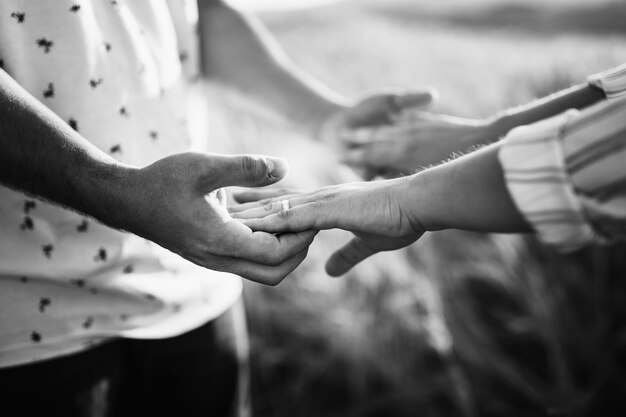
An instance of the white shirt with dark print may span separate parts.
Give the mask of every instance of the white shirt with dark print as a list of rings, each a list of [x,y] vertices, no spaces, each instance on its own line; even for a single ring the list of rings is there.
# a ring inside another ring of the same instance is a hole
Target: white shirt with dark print
[[[22,364],[76,352],[114,337],[157,338],[173,336],[192,329],[224,312],[240,297],[242,284],[240,277],[199,268],[138,237],[111,229],[89,218],[0,186],[0,367]],[[0,66],[31,94],[51,109],[89,141],[118,160],[143,167],[169,154],[187,150],[190,143],[186,120],[186,89],[197,73],[196,3],[179,0],[1,0],[0,5]]]

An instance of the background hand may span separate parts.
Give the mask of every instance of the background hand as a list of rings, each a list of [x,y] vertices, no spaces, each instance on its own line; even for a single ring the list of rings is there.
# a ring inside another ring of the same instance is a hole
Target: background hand
[[[350,139],[359,128],[388,125],[398,120],[404,112],[429,106],[435,101],[438,95],[437,91],[433,89],[427,89],[422,91],[399,93],[383,92],[365,97],[352,106],[343,107],[329,115],[322,123],[318,131],[320,138],[323,142],[336,145],[343,154],[352,144],[344,139]],[[368,167],[361,164],[358,168],[363,169],[360,173],[369,179],[377,173],[369,171]]]
[[[426,230],[410,218],[402,202],[402,197],[407,191],[404,179],[371,183],[359,183],[345,184],[324,188],[304,194],[284,193],[284,190],[274,190],[248,191],[234,197],[243,204],[228,208],[232,216],[254,230],[261,230],[274,233],[295,232],[311,229],[317,230],[339,228],[353,232],[354,238],[343,247],[335,252],[327,262],[326,269],[330,276],[342,275],[358,263],[377,252],[395,250],[406,246],[417,240]],[[288,200],[291,208],[283,210],[282,200]]]
[[[287,163],[281,159],[250,155],[225,156],[194,153],[184,153],[167,157],[139,170],[132,180],[133,194],[128,196],[127,213],[133,214],[123,223],[126,229],[147,238],[197,264],[215,270],[231,272],[261,283],[275,285],[299,265],[306,256],[307,250],[317,232],[311,231],[275,235],[263,232],[255,232],[229,216],[218,191],[222,187],[238,185],[255,187],[268,185],[277,182],[287,173]]]
[[[342,140],[349,148],[344,155],[345,162],[364,171],[378,173],[390,177],[414,173],[421,168],[447,160],[455,153],[467,151],[474,146],[489,143],[498,139],[490,121],[464,118],[413,110],[405,112],[391,125],[381,125],[362,128],[343,132]]]

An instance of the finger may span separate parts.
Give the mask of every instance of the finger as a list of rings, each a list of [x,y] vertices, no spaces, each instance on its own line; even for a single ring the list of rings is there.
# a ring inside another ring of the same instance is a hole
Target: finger
[[[221,187],[234,186],[241,186],[256,187],[270,185],[282,179],[286,174],[288,170],[288,164],[284,159],[259,155],[216,155],[211,158],[211,168],[207,173],[206,183],[211,184],[213,189]]]
[[[437,90],[433,88],[428,88],[421,91],[415,91],[402,94],[396,94],[393,102],[400,113],[404,111],[431,104],[438,99],[439,94]]]
[[[380,161],[376,159],[372,160],[372,158],[368,157],[369,153],[367,149],[358,149],[345,153],[340,162],[347,164],[346,165],[359,167],[364,166],[371,167],[377,169],[385,166],[385,161]]]
[[[274,197],[254,201],[254,197],[261,197],[267,195],[273,195],[273,193],[264,193],[265,190],[257,190],[261,192],[249,191],[249,196],[252,196],[253,201],[231,206],[227,208],[233,218],[244,218],[238,214],[251,210],[255,210],[259,208],[264,208],[263,213],[258,209],[257,213],[262,214],[261,217],[284,210],[283,203],[286,201],[289,207],[293,207],[321,199],[325,200],[332,199],[333,195],[332,189],[336,187],[328,186],[309,192],[285,194],[284,193]]]
[[[440,119],[440,115],[435,114],[431,112],[425,111],[420,108],[405,108],[400,117],[398,122],[408,123],[415,122],[419,122],[424,123],[436,121]]]
[[[395,140],[402,139],[414,136],[415,125],[407,123],[396,123],[393,125],[385,125],[356,129],[351,131],[347,130],[343,131],[340,137],[345,144],[350,148],[381,142],[388,142],[395,139]]]
[[[257,202],[261,200],[265,200],[270,199],[281,196],[294,194],[299,192],[296,190],[290,190],[283,188],[267,188],[265,189],[253,189],[241,191],[234,192],[232,195],[235,200],[239,203],[243,204],[253,202]]]
[[[263,231],[271,233],[297,232],[312,229],[319,230],[333,228],[334,224],[323,210],[323,205],[319,202],[313,202],[284,210],[263,218],[247,219],[242,219],[241,222],[251,229],[257,231]],[[323,218],[324,222],[319,221]]]
[[[209,255],[202,259],[191,259],[194,263],[214,270],[233,273],[252,281],[273,286],[278,284],[299,266],[301,262],[305,259],[308,252],[308,247],[287,259],[281,264],[274,266],[261,264],[243,259],[224,256]]]
[[[230,207],[228,209],[230,216],[234,219],[248,219],[261,218],[308,203],[322,197],[324,190],[319,190],[308,193],[289,195],[284,195],[274,198],[262,200],[255,202],[242,204]]]
[[[377,168],[386,167],[401,158],[401,155],[397,155],[400,148],[393,142],[383,142],[381,143],[375,143],[371,145],[353,149],[346,151],[342,157],[342,162],[351,165],[369,165]]]
[[[345,129],[340,132],[338,136],[343,143],[349,146],[353,146],[371,142],[377,135],[379,127],[366,127],[368,128]]]
[[[238,213],[242,213],[251,210],[255,210],[262,208],[265,213],[261,216],[264,217],[270,214],[275,213],[283,209],[282,202],[286,200],[291,203],[298,199],[296,194],[288,194],[284,195],[281,195],[276,198],[270,198],[229,206],[226,208],[233,218],[238,217]],[[292,206],[297,204],[291,204]],[[260,209],[258,212],[261,213]]]
[[[248,203],[228,208],[230,214],[233,219],[244,219],[261,218],[278,212],[284,209],[284,205],[283,201],[289,201],[287,200],[277,200],[267,199],[269,200],[264,200],[254,203]],[[244,206],[248,206],[244,209],[242,207]]]
[[[307,248],[312,242],[317,232],[312,230],[307,230],[296,233],[287,233],[276,235],[262,231],[253,231],[241,222],[235,221],[231,221],[226,229],[227,236],[224,240],[224,244],[215,249],[216,253],[225,256],[230,256],[247,260],[266,265],[275,266],[281,264],[287,259]]]
[[[425,89],[427,90],[404,93],[388,94],[384,95],[386,107],[387,119],[388,123],[393,123],[400,119],[404,111],[411,109],[423,107],[432,102],[435,97],[438,93],[433,89]]]
[[[363,243],[360,239],[355,237],[345,245],[334,253],[328,260],[325,267],[326,271],[329,275],[334,277],[342,275],[349,271],[355,265],[377,252],[363,244]]]

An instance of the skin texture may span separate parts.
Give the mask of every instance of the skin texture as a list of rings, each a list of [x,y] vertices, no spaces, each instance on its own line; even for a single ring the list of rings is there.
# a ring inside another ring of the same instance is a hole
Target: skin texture
[[[231,216],[252,229],[276,233],[339,228],[353,232],[355,236],[348,244],[334,253],[326,264],[327,273],[334,276],[341,275],[366,258],[380,251],[394,250],[409,245],[421,237],[425,232],[452,228],[488,232],[529,232],[530,228],[516,208],[506,188],[497,156],[499,144],[495,144],[450,162],[408,177],[382,181],[345,184],[324,188],[308,193],[282,193],[278,190],[250,191],[236,195],[236,199],[243,204],[230,207]],[[282,200],[288,200],[290,208],[284,211]]]

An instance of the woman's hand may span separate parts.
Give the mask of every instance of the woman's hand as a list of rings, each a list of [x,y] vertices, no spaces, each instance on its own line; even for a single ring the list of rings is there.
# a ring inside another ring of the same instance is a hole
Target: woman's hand
[[[494,122],[486,120],[469,119],[414,110],[410,112],[404,112],[393,125],[378,125],[344,132],[342,140],[349,148],[344,157],[345,162],[358,169],[384,176],[394,177],[399,175],[415,173],[419,168],[437,164],[448,159],[456,153],[465,151],[477,145],[490,143],[499,139]]]
[[[244,203],[229,208],[231,216],[254,230],[274,233],[297,232],[338,228],[353,232],[354,238],[347,244],[333,254],[326,264],[326,269],[329,275],[336,276],[344,274],[356,264],[377,252],[395,250],[406,246],[416,241],[426,230],[406,212],[407,205],[403,200],[409,191],[406,179],[397,179],[372,183],[354,183],[328,187],[307,193],[287,193],[283,190],[266,190],[248,191],[235,195],[236,200]]]
[[[499,144],[493,144],[454,160],[411,176],[377,182],[344,184],[320,189],[309,193],[299,194],[272,191],[249,191],[236,196],[237,200],[245,203],[229,208],[231,215],[253,230],[278,233],[337,228],[352,231],[355,235],[354,239],[333,255],[327,264],[327,272],[332,275],[340,275],[362,260],[379,251],[399,249],[415,241],[426,231],[457,229],[484,232],[507,233],[530,232],[531,228],[517,208],[508,191],[498,158]]]

